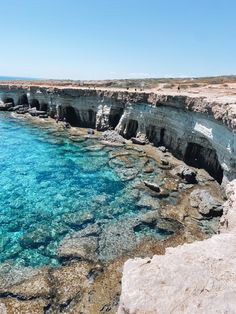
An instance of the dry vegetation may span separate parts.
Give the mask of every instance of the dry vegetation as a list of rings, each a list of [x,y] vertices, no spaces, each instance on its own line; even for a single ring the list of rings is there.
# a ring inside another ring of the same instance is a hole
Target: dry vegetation
[[[88,81],[76,80],[48,80],[16,81],[4,81],[4,83],[15,84],[39,85],[73,87],[96,87],[119,88],[124,89],[122,88],[130,89],[128,88],[147,89],[158,89],[159,87],[171,89],[177,85],[182,89],[203,87],[209,85],[223,85],[227,88],[229,83],[236,83],[236,76],[232,75],[232,76],[205,77],[199,78],[159,78],[137,79],[127,79],[105,80],[92,80]]]

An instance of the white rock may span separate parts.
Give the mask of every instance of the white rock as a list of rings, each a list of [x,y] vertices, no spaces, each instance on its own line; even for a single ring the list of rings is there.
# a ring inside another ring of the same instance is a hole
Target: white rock
[[[122,282],[122,291],[118,313],[140,314],[193,313],[236,313],[236,201],[236,179],[228,186],[227,191],[229,199],[224,205],[225,217],[224,215],[225,222],[221,228],[222,233],[218,234],[207,240],[182,245],[175,248],[168,248],[165,255],[159,256],[155,255],[152,259],[147,258],[143,259],[139,258],[127,261],[124,266]]]

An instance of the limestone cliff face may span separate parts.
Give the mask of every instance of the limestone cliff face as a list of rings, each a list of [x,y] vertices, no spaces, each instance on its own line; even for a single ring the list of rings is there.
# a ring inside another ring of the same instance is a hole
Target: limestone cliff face
[[[89,89],[50,88],[34,86],[27,87],[12,85],[0,85],[0,101],[17,105],[25,105],[49,112],[52,117],[56,114],[61,117],[65,117],[72,126],[89,127],[104,130],[111,128],[115,129],[127,139],[134,137],[138,134],[142,134],[155,145],[164,145],[168,148],[178,157],[185,160],[190,165],[204,168],[221,183],[225,184],[236,177],[236,107],[235,103],[218,103],[203,97],[190,97],[182,95],[163,95],[151,93]]]

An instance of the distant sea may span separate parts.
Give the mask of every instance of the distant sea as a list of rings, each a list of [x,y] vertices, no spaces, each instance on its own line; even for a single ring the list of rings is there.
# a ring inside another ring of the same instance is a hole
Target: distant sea
[[[19,77],[7,76],[0,76],[0,80],[35,80],[36,78],[23,77]]]

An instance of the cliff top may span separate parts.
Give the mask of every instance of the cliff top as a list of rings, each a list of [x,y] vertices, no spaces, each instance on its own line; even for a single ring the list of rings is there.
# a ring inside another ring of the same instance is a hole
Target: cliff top
[[[220,77],[187,79],[162,79],[116,80],[94,81],[83,81],[61,80],[42,80],[22,81],[18,80],[14,81],[0,81],[0,85],[4,85],[24,87],[39,87],[65,89],[89,89],[105,91],[140,93],[154,93],[159,95],[186,96],[195,98],[202,97],[211,102],[236,104],[236,76],[230,76],[228,77]]]

